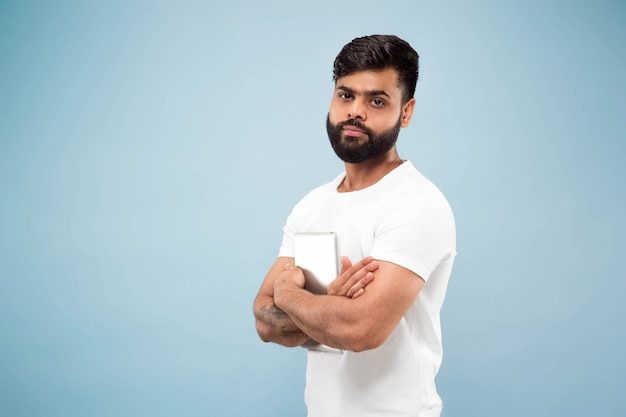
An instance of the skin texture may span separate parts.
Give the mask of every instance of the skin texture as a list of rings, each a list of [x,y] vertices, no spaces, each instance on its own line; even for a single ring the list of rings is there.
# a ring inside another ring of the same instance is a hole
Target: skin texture
[[[368,257],[352,265],[345,256],[342,260],[342,273],[329,287],[327,295],[313,295],[304,289],[304,276],[301,270],[294,266],[293,258],[278,258],[268,273],[255,300],[254,307],[257,330],[262,340],[275,342],[287,346],[297,346],[311,339],[332,347],[357,352],[378,347],[386,340],[418,295],[425,282],[418,275],[396,264]],[[402,90],[398,82],[398,74],[393,68],[380,71],[362,71],[337,79],[327,120],[333,125],[350,120],[356,120],[376,134],[390,130],[399,123],[402,128],[409,125],[415,104],[414,98],[402,103]],[[350,192],[371,186],[402,163],[394,144],[389,150],[371,159],[357,163],[345,163],[346,177],[338,187],[338,192]],[[371,139],[365,130],[346,125],[341,138],[347,146],[358,146]]]

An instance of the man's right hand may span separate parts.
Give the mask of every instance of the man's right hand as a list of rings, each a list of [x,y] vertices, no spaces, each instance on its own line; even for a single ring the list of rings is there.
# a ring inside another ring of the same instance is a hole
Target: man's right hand
[[[342,265],[342,269],[339,276],[327,286],[327,294],[332,295],[345,296],[349,298],[357,298],[365,293],[365,288],[374,278],[373,272],[379,267],[378,263],[373,257],[369,256],[365,258],[353,265],[347,256],[342,256],[341,261]]]

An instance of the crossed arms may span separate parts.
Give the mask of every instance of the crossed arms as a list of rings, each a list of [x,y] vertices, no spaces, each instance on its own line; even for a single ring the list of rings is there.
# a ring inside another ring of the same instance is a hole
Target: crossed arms
[[[279,257],[268,273],[254,302],[254,309],[257,331],[264,342],[272,341],[288,347],[298,346],[311,339],[334,348],[358,352],[378,347],[386,340],[415,299],[424,284],[423,279],[413,272],[393,263],[378,260],[368,257],[352,265],[346,257],[342,258],[342,270],[338,278],[329,285],[327,295],[316,295],[304,290],[304,276],[301,270],[294,266],[293,258]]]

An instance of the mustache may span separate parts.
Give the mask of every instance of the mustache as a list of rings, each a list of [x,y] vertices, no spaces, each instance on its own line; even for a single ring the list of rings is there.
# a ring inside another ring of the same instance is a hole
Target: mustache
[[[338,123],[336,126],[339,130],[346,126],[352,126],[362,130],[369,135],[373,134],[372,133],[371,129],[370,129],[357,119],[350,119],[343,122]]]

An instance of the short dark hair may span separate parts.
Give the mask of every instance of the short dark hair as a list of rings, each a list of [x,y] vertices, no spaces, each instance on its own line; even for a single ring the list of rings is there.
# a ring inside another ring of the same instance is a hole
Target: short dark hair
[[[354,39],[344,46],[334,61],[333,76],[335,83],[340,78],[360,71],[371,70],[377,71],[392,68],[398,72],[400,86],[403,90],[403,103],[414,97],[419,70],[419,55],[407,42],[394,35],[372,35]]]

